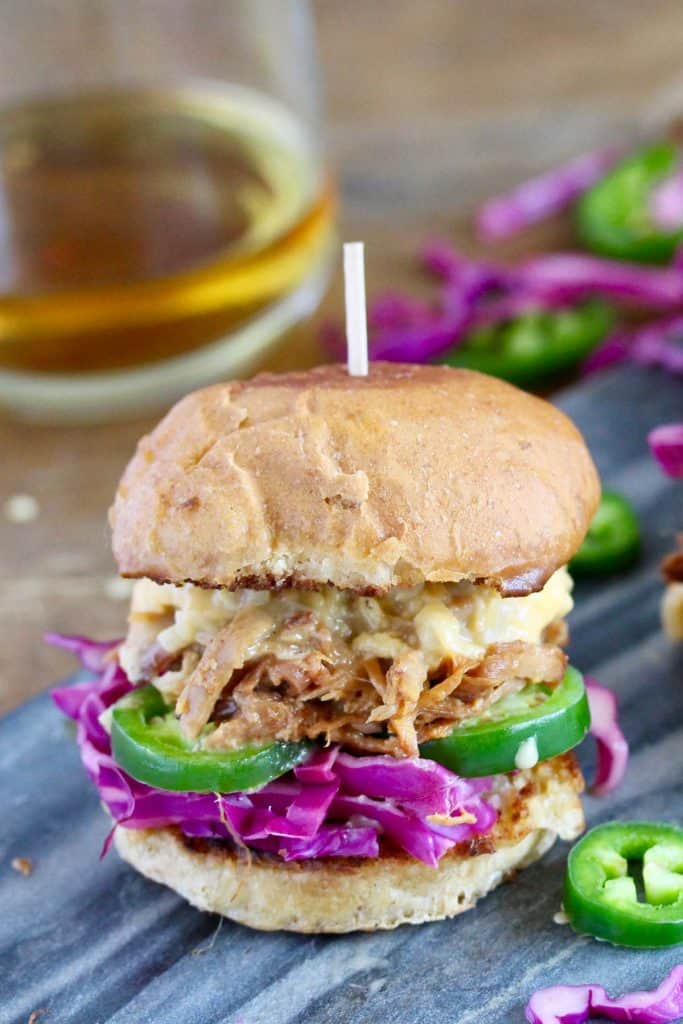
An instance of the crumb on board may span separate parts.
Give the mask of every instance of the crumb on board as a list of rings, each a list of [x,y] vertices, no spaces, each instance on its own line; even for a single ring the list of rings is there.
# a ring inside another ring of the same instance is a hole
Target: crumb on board
[[[11,868],[25,876],[30,876],[33,871],[33,863],[31,859],[26,857],[14,857],[11,862]]]
[[[40,511],[40,507],[37,500],[34,496],[23,493],[18,493],[10,496],[4,501],[3,509],[5,517],[9,522],[17,524],[22,524],[30,522],[38,518]]]
[[[113,600],[128,600],[132,592],[134,581],[115,576],[105,579],[103,590],[104,589],[105,596]]]
[[[569,923],[569,919],[562,906],[553,916],[553,922],[558,925],[566,925]]]
[[[40,1017],[48,1012],[47,1007],[41,1007],[31,1012],[31,1013],[28,1019],[27,1024],[37,1024]]]

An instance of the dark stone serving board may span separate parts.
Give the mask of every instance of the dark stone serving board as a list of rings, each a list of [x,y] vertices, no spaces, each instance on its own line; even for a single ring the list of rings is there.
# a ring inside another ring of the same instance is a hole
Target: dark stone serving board
[[[631,952],[575,936],[568,927],[555,924],[567,847],[559,843],[548,856],[483,901],[477,909],[449,922],[334,938],[258,933],[195,911],[169,891],[139,877],[112,853],[100,862],[98,856],[108,825],[80,766],[73,739],[47,696],[42,696],[0,721],[0,1022],[26,1022],[33,1011],[46,1006],[39,1024],[214,1024],[378,1024],[487,1024],[524,1021],[523,1006],[534,989],[552,983],[599,982],[614,994],[655,985],[683,955],[683,948],[652,952]],[[683,417],[683,386],[656,372],[621,370],[594,379],[560,395],[559,403],[583,428],[606,483],[631,497],[641,516],[644,533],[644,555],[639,567],[615,580],[577,586],[571,645],[574,662],[616,689],[632,754],[626,781],[612,798],[585,800],[589,824],[614,817],[683,820],[683,645],[676,650],[660,633],[658,611],[661,589],[657,565],[683,523],[683,487],[665,478],[647,452],[646,433],[656,423]],[[27,878],[9,868],[17,855],[32,858],[35,872]],[[594,754],[589,740],[580,751],[585,770],[591,773]]]

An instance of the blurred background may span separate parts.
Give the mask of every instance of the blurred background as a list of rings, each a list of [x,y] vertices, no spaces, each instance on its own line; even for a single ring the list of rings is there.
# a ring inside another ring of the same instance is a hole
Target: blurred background
[[[681,114],[683,9],[677,0],[510,0],[300,2],[284,0],[7,0],[0,37],[0,381],[1,431],[0,604],[7,640],[0,650],[0,710],[6,710],[50,683],[70,659],[42,647],[39,635],[48,629],[107,637],[122,633],[129,587],[115,577],[105,516],[120,474],[140,435],[179,394],[207,381],[263,368],[288,369],[331,358],[319,340],[343,317],[340,239],[364,240],[369,301],[389,291],[429,300],[434,290],[418,261],[423,241],[438,235],[465,254],[511,262],[533,253],[577,245],[571,218],[558,215],[494,246],[474,237],[471,215],[480,202],[576,155],[614,144],[628,147],[670,131]]]

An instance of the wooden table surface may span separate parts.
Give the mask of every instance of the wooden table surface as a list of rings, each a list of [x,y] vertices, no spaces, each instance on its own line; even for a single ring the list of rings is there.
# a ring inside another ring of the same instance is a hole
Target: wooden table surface
[[[343,205],[341,235],[366,240],[369,295],[389,287],[425,288],[415,263],[415,251],[422,238],[436,232],[474,250],[466,218],[475,201],[539,168],[606,141],[635,137],[678,115],[683,105],[683,8],[678,0],[572,0],[485,0],[421,1],[318,0],[315,4],[326,77],[330,161],[340,182]],[[5,640],[0,647],[0,712],[18,704],[72,667],[71,660],[41,645],[44,630],[80,631],[107,638],[123,632],[126,590],[119,585],[109,548],[106,512],[118,478],[138,436],[152,424],[147,420],[86,428],[50,428],[0,422],[0,509],[12,494],[29,494],[39,502],[39,516],[23,524],[0,515],[0,612]],[[320,358],[315,339],[320,318],[341,314],[340,280],[338,274],[317,318],[288,336],[269,365],[276,368],[313,363]],[[506,259],[523,249],[569,243],[567,226],[559,222],[529,233],[520,243],[500,249]]]

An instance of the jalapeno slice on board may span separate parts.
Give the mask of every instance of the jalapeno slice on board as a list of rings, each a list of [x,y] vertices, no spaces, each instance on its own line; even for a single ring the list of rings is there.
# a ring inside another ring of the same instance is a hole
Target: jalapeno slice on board
[[[651,210],[652,196],[658,185],[677,170],[680,154],[678,146],[672,142],[665,141],[651,146],[627,158],[582,196],[577,205],[576,212],[578,233],[583,243],[590,249],[600,254],[614,258],[652,264],[664,264],[669,262],[683,237],[683,223],[678,230],[667,230],[657,225]]]
[[[590,726],[590,714],[582,676],[576,669],[569,667],[562,681],[554,688],[541,684],[531,684],[518,694],[493,705],[487,714],[475,721],[456,727],[447,737],[422,744],[420,748],[421,755],[441,763],[459,775],[466,777],[478,777],[507,772],[550,758],[573,748],[584,738]]]
[[[309,756],[311,744],[277,742],[262,746],[250,746],[233,751],[203,750],[198,742],[189,741],[183,736],[177,719],[154,686],[148,685],[134,691],[120,699],[113,707],[111,737],[113,754],[117,764],[136,780],[158,788],[173,791],[226,793],[256,789],[284,774]]]
[[[509,381],[519,385],[527,385],[570,369],[588,355],[607,334],[614,320],[613,309],[599,300],[590,300],[574,307],[558,310],[540,310],[529,312],[514,319],[478,329],[469,334],[463,343],[441,358],[443,362],[453,366],[477,370]]]
[[[628,501],[618,493],[608,490],[603,492],[600,503],[582,545],[569,563],[571,572],[577,575],[604,575],[623,570],[631,566],[637,560],[640,549],[640,526],[634,510]]]
[[[673,945],[683,942],[683,829],[668,824],[645,822],[614,822],[596,827],[579,840],[569,854],[564,891],[564,909],[575,930],[618,945],[637,948],[653,948]]]

